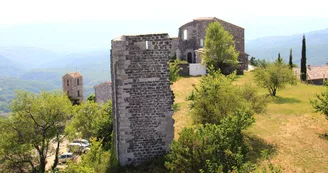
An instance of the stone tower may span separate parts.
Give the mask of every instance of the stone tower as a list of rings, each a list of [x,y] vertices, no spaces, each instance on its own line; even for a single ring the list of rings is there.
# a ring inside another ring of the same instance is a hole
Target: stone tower
[[[80,104],[83,100],[83,77],[80,73],[76,72],[72,72],[65,74],[62,78],[62,80],[63,92],[73,99],[76,99]]]
[[[112,85],[111,82],[105,81],[107,82],[104,82],[95,86],[94,85],[95,95],[95,100],[96,102],[101,104],[105,103],[109,100],[111,100],[112,96],[112,88],[111,90]]]
[[[169,149],[169,145],[173,141],[174,131],[173,127],[174,121],[172,117],[173,113],[171,106],[173,103],[173,93],[170,88],[168,61],[171,47],[171,42],[168,34],[151,34],[147,35],[122,36],[112,40],[111,59],[112,91],[114,130],[115,135],[114,139],[116,152],[120,165],[127,165],[131,164],[136,165],[140,164],[157,156],[165,154]]]

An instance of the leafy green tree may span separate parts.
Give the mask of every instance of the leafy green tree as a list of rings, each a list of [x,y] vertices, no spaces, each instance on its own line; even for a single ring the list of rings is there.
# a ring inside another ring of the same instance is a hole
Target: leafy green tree
[[[220,69],[222,71],[220,72],[225,72],[225,68],[228,66],[236,67],[238,64],[238,58],[239,54],[236,50],[234,44],[233,36],[227,31],[226,32],[222,25],[218,22],[214,22],[209,24],[206,30],[205,43],[204,49],[205,51],[203,58],[205,64],[214,66],[216,70]]]
[[[277,63],[283,63],[283,60],[279,52],[278,54]]]
[[[266,67],[268,63],[265,59],[259,60],[261,59],[258,59],[256,64],[257,64],[258,67]]]
[[[277,89],[278,90],[280,90],[285,88],[287,84],[291,84],[292,85],[296,84],[296,78],[292,69],[288,68],[290,67],[288,66],[283,63],[268,63],[268,64],[265,68],[263,67],[259,68],[255,70],[255,81],[259,86],[264,88],[268,90],[271,96],[276,96]]]
[[[171,148],[169,154],[166,156],[168,161],[165,164],[168,169],[172,172],[186,172],[190,173],[207,172],[227,172],[237,170],[242,167],[243,164],[247,162],[248,146],[245,142],[244,137],[242,132],[254,122],[254,120],[251,114],[241,111],[237,111],[234,115],[230,115],[224,118],[221,124],[219,125],[212,124],[200,125],[195,128],[184,128],[182,131],[178,140],[172,142]]]
[[[255,57],[252,56],[250,60],[250,64],[254,66],[257,66],[257,62]]]
[[[289,63],[290,70],[291,69],[295,66],[294,65],[292,59],[292,49],[290,49]]]
[[[258,106],[265,103],[252,103],[252,101],[256,102],[260,100],[257,95],[256,90],[249,89],[240,87],[232,84],[232,82],[235,78],[235,74],[231,74],[227,76],[225,76],[218,71],[215,71],[213,67],[210,66],[208,69],[208,75],[201,78],[201,82],[199,86],[195,87],[188,99],[192,101],[191,104],[192,114],[196,123],[206,124],[207,123],[211,123],[220,124],[221,119],[228,115],[233,113],[239,109],[243,109],[249,112],[257,112],[263,109]],[[243,90],[249,92],[248,95],[243,93],[245,92]],[[253,99],[246,100],[250,98]]]
[[[67,168],[62,172],[73,173],[97,173],[106,172],[109,166],[110,167],[109,163],[110,157],[112,157],[109,151],[105,151],[102,146],[102,140],[98,140],[92,137],[91,142],[91,146],[90,150],[87,154],[82,156],[80,161],[78,162],[69,162]]]
[[[103,139],[104,145],[103,145],[106,149],[110,149],[111,134],[113,129],[111,107],[112,109],[112,103],[110,100],[100,108],[97,103],[90,101],[85,102],[79,106],[76,107],[76,112],[74,116],[71,121],[67,125],[65,130],[70,136],[72,138],[78,137],[85,138],[95,137],[99,139]]]
[[[325,91],[321,93],[316,95],[316,99],[310,101],[312,105],[316,111],[317,112],[319,112],[325,115],[327,120],[328,120],[328,85],[326,82],[325,85]]]
[[[0,160],[4,160],[4,162],[0,169],[3,169],[3,172],[22,172],[29,170],[42,173],[45,172],[46,160],[47,156],[52,153],[52,145],[55,143],[58,149],[60,141],[59,136],[64,133],[62,130],[71,114],[71,102],[66,96],[58,92],[42,92],[39,94],[35,94],[24,92],[18,92],[15,99],[12,101],[11,106],[12,114],[9,118],[5,119],[1,122],[0,131],[1,140],[0,141]],[[58,152],[55,152],[55,157],[58,157]]]
[[[306,81],[307,79],[307,73],[306,58],[306,44],[305,35],[303,35],[302,46],[302,50],[301,65],[301,79],[302,81]]]
[[[179,72],[181,69],[178,63],[178,60],[173,61],[175,62],[169,63],[169,79],[171,84],[172,84],[177,81],[180,77]]]
[[[91,94],[87,99],[89,101],[91,101],[95,102],[95,94]]]

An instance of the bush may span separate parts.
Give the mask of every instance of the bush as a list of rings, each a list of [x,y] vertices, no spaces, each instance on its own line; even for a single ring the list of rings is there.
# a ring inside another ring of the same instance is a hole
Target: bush
[[[243,164],[247,162],[248,146],[245,142],[242,131],[251,125],[254,121],[253,117],[248,113],[243,111],[239,111],[232,115],[228,116],[223,119],[221,124],[219,125],[212,124],[200,125],[195,128],[187,128],[183,129],[178,140],[172,143],[170,152],[166,157],[168,161],[165,164],[168,169],[172,172],[186,172],[190,173],[207,172],[216,172],[221,171],[226,172],[242,168]]]
[[[169,79],[171,84],[172,84],[177,81],[180,77],[179,72],[181,70],[178,64],[178,61],[177,60],[173,61],[175,62],[169,63]]]
[[[214,71],[212,67],[209,67],[208,72],[210,73],[206,76],[202,76],[201,83],[198,87],[194,87],[194,90],[188,98],[188,100],[192,100],[191,107],[193,116],[196,123],[204,124],[209,123],[220,124],[221,119],[222,119],[228,115],[234,114],[238,109],[242,109],[251,114],[263,112],[265,110],[266,106],[265,98],[258,96],[257,91],[250,86],[240,87],[232,84],[236,74],[225,76],[218,71]]]
[[[92,139],[91,140],[91,148],[89,152],[87,152],[87,154],[82,156],[80,161],[78,162],[68,162],[68,166],[64,171],[64,172],[71,173],[77,173],[86,172],[91,173],[106,172],[106,171],[110,165],[109,166],[109,161],[112,156],[109,151],[106,151],[102,149],[102,140],[98,141],[94,138]]]

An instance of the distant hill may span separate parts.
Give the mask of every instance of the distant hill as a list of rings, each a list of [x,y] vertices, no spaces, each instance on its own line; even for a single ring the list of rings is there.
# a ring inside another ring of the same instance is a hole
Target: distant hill
[[[7,58],[0,54],[0,76],[18,77],[19,76],[23,74],[25,70],[22,66],[22,65],[11,60]]]
[[[15,91],[18,90],[27,91],[35,93],[37,93],[43,90],[50,91],[56,89],[53,84],[37,81],[28,81],[10,77],[0,77],[0,114],[4,112],[9,112],[9,104],[11,101],[15,96]]]
[[[49,91],[54,89],[58,90],[62,90],[62,76],[68,72],[77,71],[81,73],[84,77],[84,94],[85,98],[95,91],[93,87],[101,82],[110,80],[110,59],[109,50],[103,50],[88,52],[83,52],[65,55],[54,54],[43,49],[33,48],[21,48],[20,53],[19,51],[15,52],[17,47],[9,49],[0,49],[0,51],[5,52],[6,56],[0,55],[0,112],[8,112],[8,106],[15,95],[15,90],[23,90],[37,93],[43,90]],[[30,59],[29,64],[25,61]],[[34,65],[27,65],[32,63]]]
[[[297,34],[299,35],[266,37],[253,40],[246,42],[246,53],[259,59],[275,60],[280,52],[285,61],[287,62],[289,58],[289,51],[291,47],[293,50],[293,59],[295,64],[299,65],[300,63],[301,52],[302,44],[302,40],[303,34]],[[328,29],[324,29],[326,30],[322,30],[305,33],[307,50],[307,60],[308,64],[316,65],[320,65],[324,64],[328,62]]]
[[[14,46],[12,47],[0,47],[0,55],[1,55],[15,63],[20,65],[27,69],[40,68],[40,67],[49,68],[46,66],[43,65],[54,60],[61,58],[61,55],[50,51],[45,49],[34,47],[24,47]]]

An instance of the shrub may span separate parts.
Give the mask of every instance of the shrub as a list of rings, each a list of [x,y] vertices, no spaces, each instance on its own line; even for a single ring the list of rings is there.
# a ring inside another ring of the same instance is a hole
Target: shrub
[[[212,124],[200,125],[195,128],[187,128],[183,129],[178,140],[172,143],[170,152],[166,157],[168,161],[165,164],[168,169],[172,172],[184,172],[189,173],[204,172],[210,172],[214,170],[214,172],[220,171],[226,172],[239,169],[247,162],[248,146],[244,141],[244,137],[242,131],[252,124],[254,120],[251,114],[243,111],[237,111],[234,115],[230,115],[224,118],[221,124],[219,125]]]
[[[240,87],[232,84],[236,74],[225,76],[218,71],[214,71],[212,67],[209,67],[208,72],[210,73],[206,76],[203,76],[201,80],[201,84],[197,87],[194,86],[194,90],[188,98],[190,100],[192,100],[191,104],[192,114],[196,123],[204,124],[209,123],[220,124],[221,119],[225,117],[230,114],[234,114],[238,109],[242,109],[246,112],[253,114],[254,112],[259,113],[264,111],[266,107],[266,103],[264,97],[258,96],[257,91],[250,86]]]

